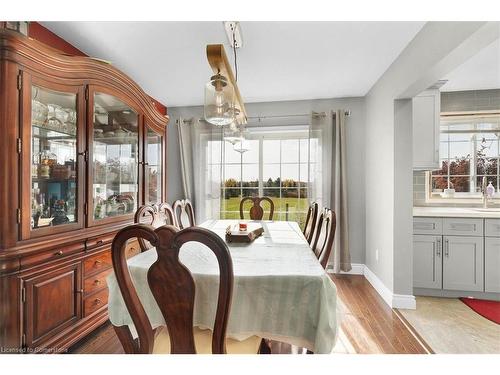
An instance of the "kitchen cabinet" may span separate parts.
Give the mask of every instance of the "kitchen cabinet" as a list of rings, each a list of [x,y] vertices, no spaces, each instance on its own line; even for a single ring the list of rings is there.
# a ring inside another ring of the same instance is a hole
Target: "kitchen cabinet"
[[[415,287],[423,288],[440,289],[442,288],[442,236],[426,235],[415,235],[413,238],[413,282]]]
[[[41,43],[10,30],[0,28],[0,192],[0,226],[0,347],[23,349],[35,347],[64,349],[82,338],[107,320],[107,289],[105,278],[112,268],[110,260],[110,244],[117,231],[133,222],[133,216],[138,206],[151,202],[163,202],[166,198],[166,129],[168,117],[158,112],[151,98],[131,79],[112,65],[92,58],[63,54]],[[132,256],[139,248],[135,246],[126,251]]]
[[[483,291],[484,287],[483,276],[483,262],[484,256],[483,237],[453,236],[444,236],[443,241],[443,289],[451,290],[474,291]]]
[[[413,98],[412,102],[413,112],[413,170],[431,170],[440,168],[439,151],[440,129],[440,92],[436,89],[425,91]]]
[[[491,292],[500,293],[500,237],[486,237],[485,240],[485,292]]]
[[[492,298],[491,293],[500,293],[500,220],[491,218],[419,217],[414,217],[413,232],[413,284],[419,294],[425,295],[460,296],[467,296],[474,291],[476,297]]]

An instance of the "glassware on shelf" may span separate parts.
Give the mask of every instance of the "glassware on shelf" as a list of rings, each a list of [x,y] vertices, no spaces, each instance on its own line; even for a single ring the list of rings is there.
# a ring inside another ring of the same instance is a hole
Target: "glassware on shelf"
[[[77,222],[77,140],[77,115],[76,111],[77,97],[76,93],[61,92],[33,86],[32,93],[32,104],[31,175],[32,179],[31,200],[31,229],[37,229]]]
[[[50,178],[51,176],[51,167],[55,165],[57,162],[57,155],[50,151],[50,147],[49,147],[45,149],[40,153],[40,160],[38,172],[38,177],[41,178]]]
[[[137,171],[138,161],[138,114],[117,98],[107,94],[96,93],[94,97],[94,125],[93,159],[92,163],[93,173],[93,218],[97,220],[133,213],[136,207],[138,188],[138,175]]]
[[[32,121],[39,126],[43,126],[46,124],[47,120],[48,112],[48,106],[36,100],[32,100]]]

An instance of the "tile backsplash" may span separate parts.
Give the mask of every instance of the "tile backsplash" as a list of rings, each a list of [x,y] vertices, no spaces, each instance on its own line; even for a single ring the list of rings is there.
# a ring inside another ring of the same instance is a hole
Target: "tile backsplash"
[[[491,90],[477,90],[463,91],[441,92],[441,112],[473,111],[488,110],[500,110],[500,89],[493,89]]]
[[[413,174],[413,202],[414,206],[421,206],[425,205],[425,171],[414,171]]]

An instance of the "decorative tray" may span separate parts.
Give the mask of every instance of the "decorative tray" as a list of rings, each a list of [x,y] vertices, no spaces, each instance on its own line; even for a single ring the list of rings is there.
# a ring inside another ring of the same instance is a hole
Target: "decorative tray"
[[[247,230],[243,231],[239,231],[239,224],[229,225],[226,229],[226,242],[231,243],[250,243],[263,234],[264,230],[262,226],[258,224],[248,224]]]

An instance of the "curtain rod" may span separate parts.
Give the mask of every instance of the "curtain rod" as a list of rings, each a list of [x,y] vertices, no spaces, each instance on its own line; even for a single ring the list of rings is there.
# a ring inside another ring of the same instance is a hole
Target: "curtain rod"
[[[248,119],[259,119],[257,120],[266,119],[282,118],[295,117],[307,117],[311,115],[310,113],[308,114],[300,114],[278,115],[256,116],[249,116]],[[322,118],[327,116],[326,112],[312,112],[312,116],[316,118]],[[183,123],[188,124],[192,124],[195,119],[193,118],[189,118],[191,119],[185,119],[184,118]],[[348,117],[352,114],[350,110],[346,110],[344,114]],[[199,118],[198,121],[204,122],[208,122],[203,118]],[[176,122],[178,123],[178,119]]]

